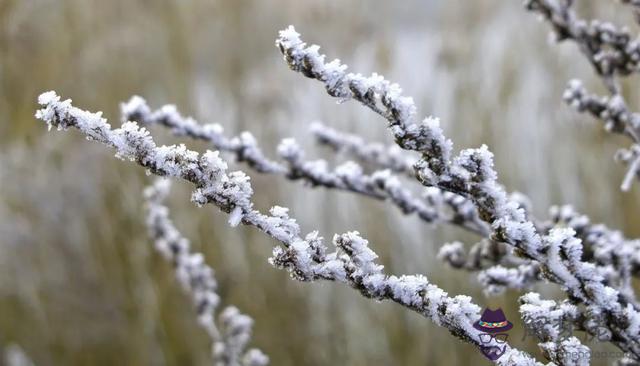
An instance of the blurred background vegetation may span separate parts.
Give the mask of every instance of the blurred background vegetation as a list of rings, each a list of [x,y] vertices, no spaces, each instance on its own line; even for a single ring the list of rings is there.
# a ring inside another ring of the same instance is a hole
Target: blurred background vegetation
[[[496,166],[506,187],[529,195],[537,215],[545,218],[549,205],[570,203],[596,221],[624,230],[629,237],[640,236],[638,186],[625,195],[618,190],[625,169],[611,161],[616,148],[626,145],[624,139],[605,134],[599,124],[570,110],[560,99],[569,78],[582,78],[596,91],[604,92],[574,46],[548,43],[548,28],[523,9],[519,1],[416,0],[399,2],[382,1],[208,0],[0,0],[0,346],[17,342],[37,365],[210,365],[209,340],[196,323],[193,309],[174,279],[171,269],[152,249],[146,236],[141,191],[150,180],[140,168],[113,158],[112,150],[84,140],[78,133],[50,133],[33,118],[38,93],[54,89],[83,109],[102,110],[115,126],[119,123],[118,104],[139,93],[157,107],[168,102],[202,122],[221,122],[230,134],[249,129],[273,157],[278,139],[294,135],[314,157],[327,153],[315,146],[306,129],[314,119],[376,141],[390,141],[382,119],[354,103],[336,105],[320,85],[289,71],[273,45],[278,30],[293,23],[308,41],[322,45],[329,58],[339,57],[359,73],[378,72],[399,83],[415,100],[421,115],[437,115],[458,148],[488,144],[496,155]],[[327,283],[298,283],[266,263],[274,242],[251,228],[229,228],[225,216],[212,207],[197,208],[189,202],[189,186],[179,185],[170,202],[177,225],[216,270],[224,301],[235,304],[255,319],[254,344],[270,355],[273,365],[456,365],[485,363],[474,347],[460,342],[429,321],[392,304],[370,301],[344,286]],[[511,338],[513,344],[541,356],[532,339],[523,339],[523,326],[517,315],[517,292],[489,299],[482,294],[473,275],[451,270],[434,258],[440,244],[459,239],[471,245],[477,238],[453,228],[429,226],[382,203],[344,193],[309,188],[251,172],[257,205],[261,210],[277,204],[289,207],[305,231],[317,229],[327,237],[352,229],[361,231],[392,273],[423,273],[451,294],[470,294],[481,305],[504,308],[515,325]],[[581,10],[611,20],[628,20],[627,9],[611,4],[587,4]],[[185,142],[202,152],[208,146],[171,137],[164,131],[152,130],[163,143]],[[559,296],[557,288],[546,286],[537,289],[549,297]],[[638,88],[627,87],[630,101],[637,105]],[[613,361],[596,359],[594,365]]]

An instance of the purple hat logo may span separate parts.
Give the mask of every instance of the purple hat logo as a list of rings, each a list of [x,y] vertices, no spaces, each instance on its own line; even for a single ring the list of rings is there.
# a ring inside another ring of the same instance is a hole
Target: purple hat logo
[[[487,308],[483,312],[480,320],[473,324],[474,328],[482,332],[480,335],[480,348],[482,352],[489,360],[494,361],[501,357],[504,353],[506,349],[506,342],[509,335],[505,333],[512,328],[513,324],[507,320],[502,309],[492,310]]]

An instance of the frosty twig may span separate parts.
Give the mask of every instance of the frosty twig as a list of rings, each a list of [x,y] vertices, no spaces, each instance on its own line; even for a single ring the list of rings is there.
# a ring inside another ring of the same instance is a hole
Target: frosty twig
[[[584,56],[592,65],[596,74],[600,77],[610,93],[611,97],[604,97],[588,94],[579,80],[572,80],[564,94],[565,101],[580,112],[587,112],[594,117],[603,121],[607,131],[626,135],[634,142],[628,150],[621,150],[618,156],[623,155],[628,151],[636,151],[640,143],[640,116],[636,113],[629,111],[620,87],[618,79],[640,71],[640,38],[634,38],[626,27],[620,29],[611,23],[598,20],[587,21],[578,17],[573,8],[574,0],[528,0],[524,2],[527,9],[538,14],[551,25],[558,41],[571,40],[578,46]],[[633,177],[640,179],[640,162],[639,158],[627,159],[622,158],[621,161],[627,165],[628,171],[621,186],[622,190],[629,191]],[[632,6],[638,16],[638,1],[622,0]]]
[[[625,300],[620,298],[617,290],[605,284],[605,280],[591,264],[582,261],[583,245],[572,228],[553,228],[548,234],[540,233],[517,203],[509,199],[503,187],[498,183],[497,174],[493,167],[493,156],[486,146],[476,149],[464,149],[454,158],[452,142],[445,137],[437,119],[429,117],[420,122],[415,121],[416,108],[411,98],[403,96],[399,85],[391,83],[376,73],[369,77],[346,72],[347,66],[336,60],[325,63],[325,56],[319,53],[319,46],[307,46],[293,27],[281,31],[276,43],[291,69],[323,83],[329,95],[344,100],[356,100],[385,118],[397,144],[404,149],[417,151],[423,156],[414,166],[417,178],[425,185],[447,190],[467,198],[475,204],[481,219],[491,225],[494,239],[512,245],[519,254],[540,264],[544,278],[561,285],[571,299],[583,304],[595,313],[604,314],[607,329],[612,336],[608,340],[640,360],[640,329],[634,324],[640,324],[640,313]]]
[[[332,170],[327,162],[321,159],[313,161],[306,160],[304,151],[294,139],[283,139],[278,146],[278,154],[282,161],[271,160],[263,153],[256,140],[250,132],[246,131],[235,137],[228,137],[220,124],[200,124],[192,118],[182,116],[174,105],[166,105],[153,112],[144,99],[135,95],[128,102],[121,105],[122,122],[135,121],[148,126],[161,125],[171,129],[174,134],[208,142],[217,150],[233,154],[238,162],[246,162],[248,166],[260,173],[281,175],[292,180],[300,180],[312,187],[320,187],[343,190],[380,200],[386,200],[392,203],[405,214],[415,214],[427,223],[440,222],[447,222],[461,227],[482,236],[488,236],[489,231],[485,224],[478,218],[473,205],[466,204],[453,194],[437,189],[431,189],[425,192],[422,197],[418,197],[387,166],[378,167],[373,173],[367,174],[360,165],[352,161],[348,161]],[[315,133],[321,133],[317,124],[314,129]],[[332,131],[325,131],[325,136]]]
[[[288,209],[275,205],[267,215],[254,209],[251,199],[253,192],[247,176],[241,172],[227,173],[227,165],[216,152],[208,151],[201,155],[182,146],[157,146],[147,131],[133,122],[126,122],[119,128],[113,129],[99,113],[92,113],[73,107],[70,100],[61,101],[55,92],[46,92],[39,97],[39,102],[43,107],[35,115],[50,126],[60,129],[76,128],[90,138],[114,148],[118,157],[134,161],[156,175],[181,178],[196,185],[191,200],[200,205],[211,203],[230,215],[230,224],[235,225],[240,223],[254,227],[271,237],[282,245],[275,247],[270,262],[276,267],[289,271],[294,278],[304,281],[323,280],[335,281],[347,284],[369,298],[392,301],[419,313],[445,328],[453,335],[465,341],[480,345],[479,331],[471,326],[479,317],[480,307],[473,303],[470,297],[462,295],[452,297],[421,275],[388,276],[376,261],[378,256],[369,247],[367,241],[356,232],[335,235],[332,241],[336,251],[329,252],[318,232],[312,232],[304,236],[295,220],[289,217]],[[530,356],[507,345],[506,353],[497,361],[501,365],[537,365]]]
[[[249,316],[242,314],[233,306],[228,306],[216,317],[216,311],[220,302],[217,292],[217,285],[212,268],[206,264],[202,253],[193,253],[190,248],[189,240],[182,236],[169,217],[169,209],[163,204],[169,192],[170,181],[159,178],[155,183],[147,188],[144,193],[147,201],[147,227],[151,238],[154,242],[156,250],[162,254],[165,259],[174,265],[176,277],[185,291],[190,295],[197,311],[199,324],[205,329],[213,341],[212,352],[216,366],[264,366],[268,364],[269,358],[257,349],[245,349],[251,337],[251,329],[253,321]]]

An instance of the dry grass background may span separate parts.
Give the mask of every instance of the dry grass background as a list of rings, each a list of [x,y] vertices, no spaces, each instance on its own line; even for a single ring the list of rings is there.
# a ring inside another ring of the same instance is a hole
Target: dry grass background
[[[487,143],[496,155],[497,168],[508,189],[527,193],[540,217],[551,204],[571,203],[594,219],[623,230],[630,236],[640,236],[638,186],[625,195],[617,190],[625,170],[612,162],[612,154],[626,141],[603,133],[600,125],[571,111],[560,99],[567,80],[578,76],[603,91],[574,46],[548,44],[546,27],[524,11],[518,1],[351,1],[344,1],[171,0],[0,0],[0,344],[19,343],[38,365],[202,365],[210,363],[208,339],[196,323],[191,305],[181,292],[168,265],[152,251],[144,229],[141,190],[150,181],[141,169],[114,159],[108,149],[85,141],[79,134],[48,133],[34,118],[36,95],[52,88],[84,109],[101,110],[117,125],[119,103],[138,93],[157,106],[170,102],[203,122],[218,122],[234,133],[248,128],[270,153],[280,138],[296,136],[314,156],[327,152],[316,148],[305,129],[316,119],[377,141],[389,141],[382,119],[352,103],[336,105],[317,84],[288,71],[273,43],[278,29],[294,23],[309,41],[324,45],[324,51],[363,73],[378,72],[397,82],[414,97],[422,115],[437,115],[459,148]],[[273,242],[251,228],[229,228],[224,216],[211,207],[197,208],[188,202],[188,187],[179,185],[170,202],[178,225],[217,270],[223,298],[255,318],[255,344],[271,356],[273,365],[458,365],[482,363],[479,353],[419,316],[391,304],[370,301],[339,285],[296,283],[266,263]],[[517,318],[516,292],[495,298],[484,298],[473,275],[452,271],[434,258],[440,243],[456,239],[472,243],[477,238],[448,227],[430,227],[381,203],[343,193],[314,190],[249,171],[254,182],[257,204],[262,210],[276,204],[290,207],[305,230],[320,229],[325,236],[355,228],[368,238],[392,273],[422,273],[452,294],[468,293],[481,304],[505,309],[513,322]],[[627,19],[621,6],[585,3],[583,11],[610,19]],[[516,320],[512,343],[538,354],[534,342],[522,339],[522,324]],[[631,102],[639,100],[633,79],[627,87]],[[154,130],[163,142],[178,142],[164,131]],[[558,295],[557,289],[545,287],[538,289],[550,297]],[[207,146],[187,141],[189,145],[202,151]],[[594,365],[612,360],[596,359]]]

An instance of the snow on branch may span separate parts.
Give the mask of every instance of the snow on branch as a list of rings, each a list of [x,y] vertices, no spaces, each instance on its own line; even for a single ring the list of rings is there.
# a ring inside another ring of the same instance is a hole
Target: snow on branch
[[[151,110],[145,99],[139,96],[134,96],[127,102],[121,104],[121,119],[123,123],[134,121],[149,126],[158,124],[168,128],[175,134],[179,136],[188,136],[194,139],[206,141],[213,145],[218,150],[233,153],[238,161],[245,162],[253,169],[261,173],[286,173],[287,169],[280,163],[267,158],[258,145],[251,132],[243,132],[238,137],[229,138],[224,133],[224,128],[218,124],[209,124],[201,125],[194,119],[190,117],[183,117],[174,105],[166,105],[155,111]]]
[[[544,278],[561,286],[572,300],[583,304],[604,315],[607,330],[611,333],[610,341],[624,351],[640,360],[640,332],[632,325],[640,322],[640,313],[624,299],[619,297],[619,291],[607,285],[592,263],[582,262],[583,245],[572,228],[554,228],[548,234],[540,232],[515,201],[511,200],[497,180],[497,173],[493,167],[493,156],[486,146],[476,149],[464,149],[456,157],[452,155],[452,142],[445,137],[437,119],[430,117],[420,122],[415,121],[416,108],[411,98],[403,96],[399,85],[391,83],[376,73],[369,77],[346,72],[347,67],[338,60],[325,63],[325,56],[319,53],[319,46],[307,46],[292,26],[280,32],[276,44],[291,69],[323,83],[329,95],[344,101],[353,99],[365,105],[386,119],[397,144],[402,148],[419,152],[423,156],[414,166],[418,178],[425,186],[434,186],[460,195],[474,202],[481,218],[492,226],[494,239],[513,246],[520,255],[539,263]]]
[[[550,220],[539,225],[543,232],[548,232],[555,228],[572,228],[584,246],[583,261],[593,263],[595,269],[604,279],[604,283],[618,290],[627,303],[632,304],[636,309],[640,309],[631,282],[631,278],[640,276],[640,241],[626,239],[621,232],[609,229],[604,225],[591,223],[588,217],[577,212],[569,205],[553,206],[549,209]],[[529,289],[536,283],[542,280],[539,263],[518,257],[502,243],[485,239],[475,244],[467,251],[462,243],[456,242],[445,244],[440,249],[438,257],[452,267],[475,272],[479,271],[478,279],[487,294],[496,295],[507,289]]]
[[[621,186],[622,191],[629,191],[634,176],[640,180],[640,159],[625,153],[640,145],[640,116],[636,113],[629,111],[619,84],[619,78],[640,71],[640,37],[633,38],[627,28],[619,29],[610,23],[597,20],[588,21],[578,18],[573,8],[573,1],[541,0],[526,0],[525,8],[538,14],[551,25],[558,40],[570,40],[578,45],[582,53],[593,66],[596,73],[603,81],[610,93],[610,97],[602,97],[588,93],[579,80],[571,80],[562,98],[579,112],[586,112],[603,121],[607,131],[626,135],[635,143],[630,150],[621,150],[617,157],[628,166],[628,171]],[[638,6],[635,0],[622,0],[632,6],[638,16]],[[629,157],[628,159],[620,158],[622,156]]]
[[[621,186],[622,191],[628,191],[631,187],[632,182],[634,178],[640,180],[640,147],[640,114],[629,110],[621,94],[615,94],[610,97],[589,94],[580,80],[571,80],[563,95],[563,99],[571,106],[579,112],[586,112],[592,115],[594,118],[602,120],[605,124],[605,129],[610,132],[623,134],[631,138],[635,143],[628,149],[620,149],[616,155],[617,160],[622,162],[628,166],[628,171]]]
[[[599,75],[608,78],[614,75],[626,75],[640,71],[640,41],[632,36],[628,28],[618,29],[613,23],[596,20],[588,21],[578,18],[573,10],[573,0],[526,0],[525,7],[529,10],[537,13],[551,25],[558,41],[570,40],[576,43],[587,58],[592,64]],[[609,86],[613,92],[617,88],[609,82]]]
[[[163,204],[170,190],[170,181],[158,178],[155,183],[147,188],[144,193],[147,203],[147,218],[146,222],[150,237],[154,242],[156,250],[163,255],[166,260],[174,265],[176,277],[185,291],[190,295],[197,311],[199,324],[206,330],[213,342],[212,355],[217,366],[263,366],[268,364],[269,358],[257,349],[246,349],[251,337],[251,329],[253,321],[249,316],[242,314],[233,306],[226,307],[218,316],[216,323],[216,312],[220,301],[213,269],[207,265],[202,254],[191,252],[189,240],[182,236],[169,217],[169,209]]]
[[[290,217],[286,208],[274,206],[267,215],[254,209],[251,199],[253,192],[247,176],[241,172],[227,173],[227,166],[217,152],[208,151],[201,155],[181,145],[157,146],[149,133],[134,122],[126,122],[119,128],[113,129],[99,113],[92,113],[73,107],[70,100],[61,101],[55,92],[46,92],[37,99],[43,107],[35,115],[49,125],[62,130],[72,127],[79,130],[89,138],[113,147],[117,157],[134,161],[156,175],[174,177],[188,181],[196,186],[191,200],[200,205],[212,203],[225,213],[231,213],[232,222],[253,226],[282,244],[274,248],[270,262],[278,268],[288,270],[294,278],[304,281],[323,279],[347,284],[368,298],[393,301],[430,319],[460,339],[478,346],[481,344],[479,331],[472,326],[479,318],[480,307],[472,302],[471,297],[460,295],[452,297],[421,275],[408,275],[398,276],[385,274],[383,266],[376,262],[377,254],[369,248],[368,242],[355,231],[335,236],[332,241],[336,251],[330,252],[318,232],[314,231],[303,237],[300,228],[294,219]],[[501,365],[537,365],[534,359],[524,353],[506,345],[506,352],[497,362]],[[494,339],[489,346],[499,346]]]
[[[632,182],[634,178],[640,181],[640,144],[633,144],[630,148],[626,149],[621,149],[617,151],[616,158],[628,166],[627,172],[621,185],[621,189],[624,191],[628,191],[630,189]]]
[[[331,148],[337,152],[344,152],[356,157],[359,161],[367,163],[376,167],[388,169],[395,172],[413,176],[413,165],[417,159],[408,155],[396,145],[388,146],[381,143],[368,143],[361,137],[357,135],[342,132],[325,125],[320,122],[315,122],[311,124],[310,129],[318,142]]]
[[[311,123],[311,130],[320,144],[326,145],[338,152],[344,152],[354,157],[363,163],[379,168],[387,169],[407,176],[413,179],[415,175],[412,165],[418,160],[409,156],[396,145],[389,146],[379,143],[368,143],[359,136],[342,132],[324,125],[319,122]],[[474,204],[465,198],[454,193],[442,190],[436,187],[426,187],[424,196],[431,205],[441,207],[440,211],[446,210],[450,212],[448,221],[459,224],[484,237],[488,237],[490,233],[485,223],[479,220]]]
[[[552,206],[549,211],[551,217],[549,227],[567,227],[573,229],[584,245],[583,261],[593,262],[597,266],[603,267],[602,275],[606,277],[609,283],[616,284],[620,288],[630,287],[629,282],[631,276],[640,276],[640,239],[632,240],[625,238],[621,232],[610,229],[604,225],[591,223],[588,217],[577,212],[569,205],[563,206]],[[633,293],[633,289],[621,290],[622,293]]]
[[[463,243],[459,242],[446,243],[440,247],[438,254],[438,258],[454,268],[472,271],[478,271],[503,262],[512,258],[509,254],[505,245],[491,240],[484,239],[472,245],[467,252]]]
[[[605,124],[606,131],[629,135],[633,139],[638,139],[637,131],[640,131],[640,115],[629,110],[623,98],[620,94],[616,94],[610,97],[594,95],[588,92],[580,80],[574,79],[569,82],[568,86],[563,95],[565,102],[580,112],[586,112],[590,114],[595,118],[601,119]]]
[[[552,300],[543,300],[538,293],[528,293],[520,298],[520,312],[526,327],[544,342],[539,344],[547,358],[556,363],[565,365],[588,366],[590,358],[590,349],[582,344],[576,337],[568,336],[573,325],[578,324],[582,314],[575,305],[566,300],[559,303]]]
[[[452,267],[478,273],[478,279],[487,295],[497,295],[502,293],[507,289],[513,289],[517,290],[530,289],[533,285],[542,280],[539,263],[516,256],[511,249],[507,247],[502,243],[486,239],[472,245],[467,253],[462,243],[456,242],[444,244],[438,252],[438,258]]]
[[[325,160],[306,161],[304,151],[294,139],[283,139],[278,146],[278,154],[282,161],[271,160],[263,153],[256,140],[250,132],[243,132],[237,137],[227,137],[222,126],[218,124],[200,124],[191,117],[183,117],[173,105],[166,105],[153,112],[143,98],[134,95],[127,103],[121,104],[122,122],[135,121],[147,126],[160,125],[169,128],[174,134],[208,142],[217,150],[227,152],[234,155],[237,161],[246,162],[248,166],[260,173],[281,175],[291,180],[300,180],[312,187],[322,187],[342,190],[363,195],[368,197],[391,202],[405,214],[416,214],[427,223],[446,222],[458,226],[482,236],[488,236],[489,232],[486,226],[477,216],[474,206],[464,202],[465,200],[448,192],[433,188],[425,191],[422,197],[417,197],[389,168],[384,166],[370,174],[366,174],[360,165],[352,161],[348,161],[332,170]]]

